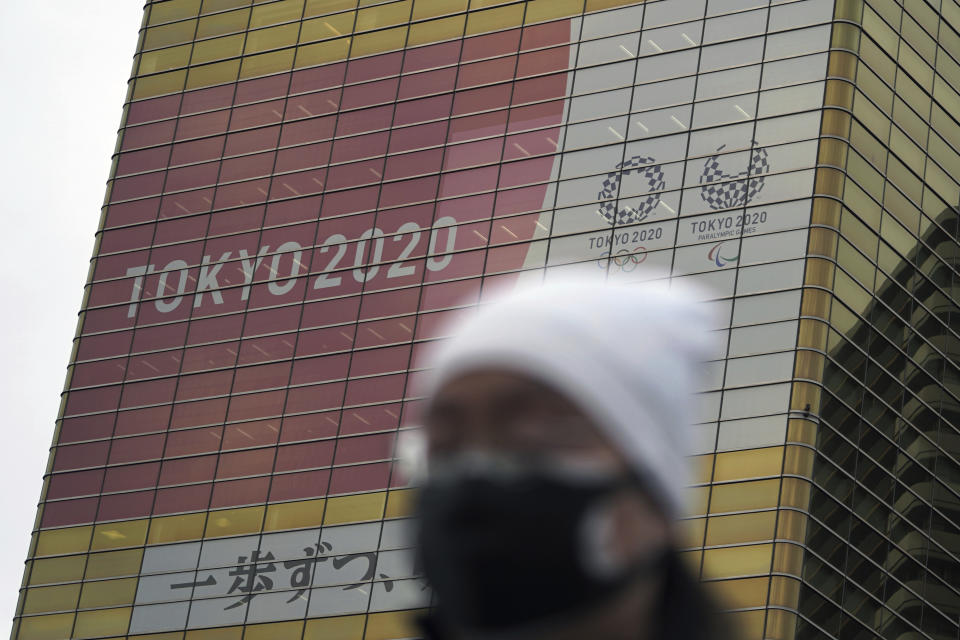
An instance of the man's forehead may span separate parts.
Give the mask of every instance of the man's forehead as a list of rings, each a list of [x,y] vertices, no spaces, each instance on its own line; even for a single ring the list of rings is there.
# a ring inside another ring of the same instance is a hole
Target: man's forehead
[[[558,391],[531,378],[509,372],[490,371],[457,377],[439,390],[424,422],[433,454],[441,452],[448,454],[476,448],[510,451],[530,458],[554,456],[553,464],[562,459],[601,464],[612,469],[626,470],[628,464],[593,421],[571,400]]]
[[[504,371],[479,371],[462,375],[450,381],[437,392],[432,405],[434,412],[462,407],[463,408],[478,406],[503,410],[516,409],[527,409],[541,405],[564,410],[573,409],[572,404],[561,394],[549,387],[531,378],[522,375]]]

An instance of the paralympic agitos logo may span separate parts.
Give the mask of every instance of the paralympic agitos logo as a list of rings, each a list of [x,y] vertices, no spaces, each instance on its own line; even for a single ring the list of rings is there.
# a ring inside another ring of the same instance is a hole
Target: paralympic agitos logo
[[[740,256],[738,251],[735,255],[729,255],[729,250],[724,248],[724,243],[720,242],[713,246],[708,253],[708,259],[714,262],[717,267],[723,267],[730,263],[738,261]],[[724,253],[728,253],[728,255],[724,255]]]

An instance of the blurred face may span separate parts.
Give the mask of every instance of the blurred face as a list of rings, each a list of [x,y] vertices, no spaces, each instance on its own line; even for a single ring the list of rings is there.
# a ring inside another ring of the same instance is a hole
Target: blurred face
[[[513,454],[540,460],[569,460],[604,466],[613,470],[626,471],[627,467],[619,453],[611,446],[587,417],[566,398],[547,387],[527,378],[504,372],[477,372],[457,378],[442,388],[436,396],[425,424],[431,457],[436,458],[469,451],[482,451]]]
[[[666,549],[671,540],[671,530],[667,520],[631,478],[629,464],[594,423],[569,400],[551,389],[528,378],[501,371],[479,371],[452,380],[436,393],[424,426],[428,442],[431,468],[447,466],[457,469],[472,455],[505,458],[520,463],[521,468],[558,470],[576,476],[626,479],[602,499],[602,515],[596,542],[600,554],[615,566],[630,567]],[[544,634],[556,640],[579,637],[588,629],[596,632],[599,626],[610,625],[610,630],[599,635],[609,638],[619,637],[619,625],[631,630],[628,637],[637,638],[635,622],[648,615],[655,602],[658,584],[655,574],[648,571],[609,602],[576,620],[564,619],[562,626],[545,628]],[[504,558],[516,552],[510,540],[515,530],[504,529]],[[580,535],[555,529],[543,535]],[[563,564],[565,558],[547,559],[547,563]],[[522,551],[514,563],[524,563]],[[544,500],[550,500],[552,491],[544,494]],[[437,590],[442,604],[445,594]]]

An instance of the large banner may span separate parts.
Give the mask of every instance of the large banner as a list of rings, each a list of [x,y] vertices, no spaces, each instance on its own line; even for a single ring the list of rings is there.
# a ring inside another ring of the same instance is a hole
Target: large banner
[[[116,178],[89,297],[55,462],[55,471],[117,463],[139,466],[59,473],[51,478],[50,499],[77,498],[102,485],[109,493],[99,498],[47,502],[42,525],[57,526],[387,488],[393,433],[399,424],[407,370],[421,340],[434,338],[456,307],[476,301],[486,274],[510,282],[524,266],[533,237],[548,237],[542,219],[554,175],[569,81],[571,25],[565,20],[311,70],[291,78],[266,78],[229,91],[213,89],[184,94],[168,153],[171,168],[148,183],[142,175]],[[232,157],[203,162],[211,139]],[[73,444],[96,437],[114,437],[112,442]],[[518,53],[522,37],[538,50]],[[222,110],[190,113],[194,105]],[[403,102],[365,106],[397,98]],[[284,97],[285,91],[313,91]],[[128,133],[125,143],[143,139]]]

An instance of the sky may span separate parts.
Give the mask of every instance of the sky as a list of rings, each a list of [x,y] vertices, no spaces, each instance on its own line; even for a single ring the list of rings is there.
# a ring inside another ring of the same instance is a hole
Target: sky
[[[0,1],[0,67],[6,80],[0,103],[0,121],[7,123],[0,135],[0,214],[4,224],[0,246],[0,401],[3,407],[4,438],[0,447],[0,510],[5,524],[0,530],[0,631],[12,623],[42,482],[98,222],[142,16],[143,0],[48,0],[44,2]]]

